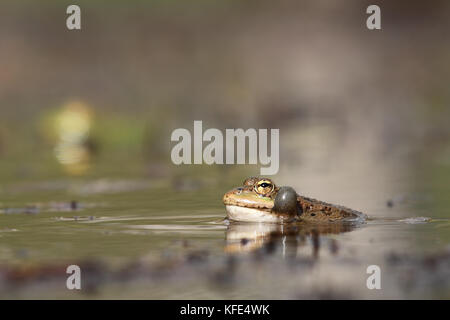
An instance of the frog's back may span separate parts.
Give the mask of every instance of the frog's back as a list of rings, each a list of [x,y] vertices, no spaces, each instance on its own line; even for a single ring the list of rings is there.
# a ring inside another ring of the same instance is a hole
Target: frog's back
[[[363,222],[367,217],[364,213],[342,206],[328,203],[324,202],[311,198],[302,196],[298,196],[297,201],[301,210],[300,220],[311,222],[339,222],[337,221],[346,222]]]

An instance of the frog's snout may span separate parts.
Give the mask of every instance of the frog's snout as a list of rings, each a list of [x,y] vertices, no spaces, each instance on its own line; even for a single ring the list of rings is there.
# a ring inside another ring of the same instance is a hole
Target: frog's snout
[[[274,201],[274,206],[272,209],[274,212],[287,214],[291,215],[295,215],[298,213],[297,194],[295,190],[291,187],[283,186],[278,191]]]

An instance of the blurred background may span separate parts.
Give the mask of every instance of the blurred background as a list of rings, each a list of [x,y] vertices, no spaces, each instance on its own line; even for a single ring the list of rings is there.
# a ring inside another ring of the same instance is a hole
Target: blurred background
[[[245,176],[259,174],[259,166],[175,166],[170,160],[170,133],[177,128],[193,129],[193,120],[203,120],[203,128],[280,128],[280,171],[274,178],[279,184],[292,185],[301,193],[357,209],[376,217],[405,217],[421,215],[443,219],[450,218],[450,88],[450,2],[442,0],[427,1],[268,1],[264,0],[190,1],[25,1],[0,2],[0,203],[4,209],[51,201],[80,201],[111,204],[118,196],[123,203],[135,202],[134,208],[154,207],[160,213],[211,208],[217,216],[224,215],[220,198],[227,189],[240,184]],[[5,264],[23,261],[15,254],[31,242],[21,242],[19,235],[4,243],[0,259]],[[66,7],[77,3],[81,8],[82,31],[69,31],[66,27]],[[381,30],[368,30],[366,9],[372,3],[381,7]],[[34,259],[52,259],[55,248],[42,252],[49,239],[40,239],[42,247],[36,244]],[[66,238],[67,255],[89,256]],[[450,238],[448,223],[439,232],[439,246],[446,246]],[[21,220],[4,221],[4,227],[21,230]],[[118,256],[124,252],[111,247],[110,256]],[[398,210],[397,201],[410,204]],[[105,253],[100,245],[92,254]],[[372,239],[373,235],[367,232],[362,239]]]

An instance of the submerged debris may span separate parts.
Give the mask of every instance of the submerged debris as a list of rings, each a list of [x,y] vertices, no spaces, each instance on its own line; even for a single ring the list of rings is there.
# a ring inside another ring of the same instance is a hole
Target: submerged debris
[[[45,212],[63,212],[78,211],[91,208],[95,208],[100,206],[99,204],[89,203],[81,203],[75,200],[67,202],[59,202],[37,203],[29,204],[24,207],[6,207],[2,209],[0,207],[0,214],[37,214]]]
[[[391,198],[386,201],[386,207],[391,208],[398,205],[408,204],[426,201],[430,201],[431,199],[429,195],[419,194],[399,194],[401,195],[397,195],[392,198]]]
[[[72,200],[70,204],[70,208],[73,210],[77,210],[78,208],[78,202],[74,200]]]

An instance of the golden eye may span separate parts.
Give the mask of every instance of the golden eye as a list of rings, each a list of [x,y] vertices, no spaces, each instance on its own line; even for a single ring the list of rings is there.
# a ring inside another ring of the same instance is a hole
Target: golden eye
[[[266,195],[271,193],[274,189],[274,184],[269,180],[264,180],[261,180],[256,183],[254,188],[255,192],[262,195]]]

